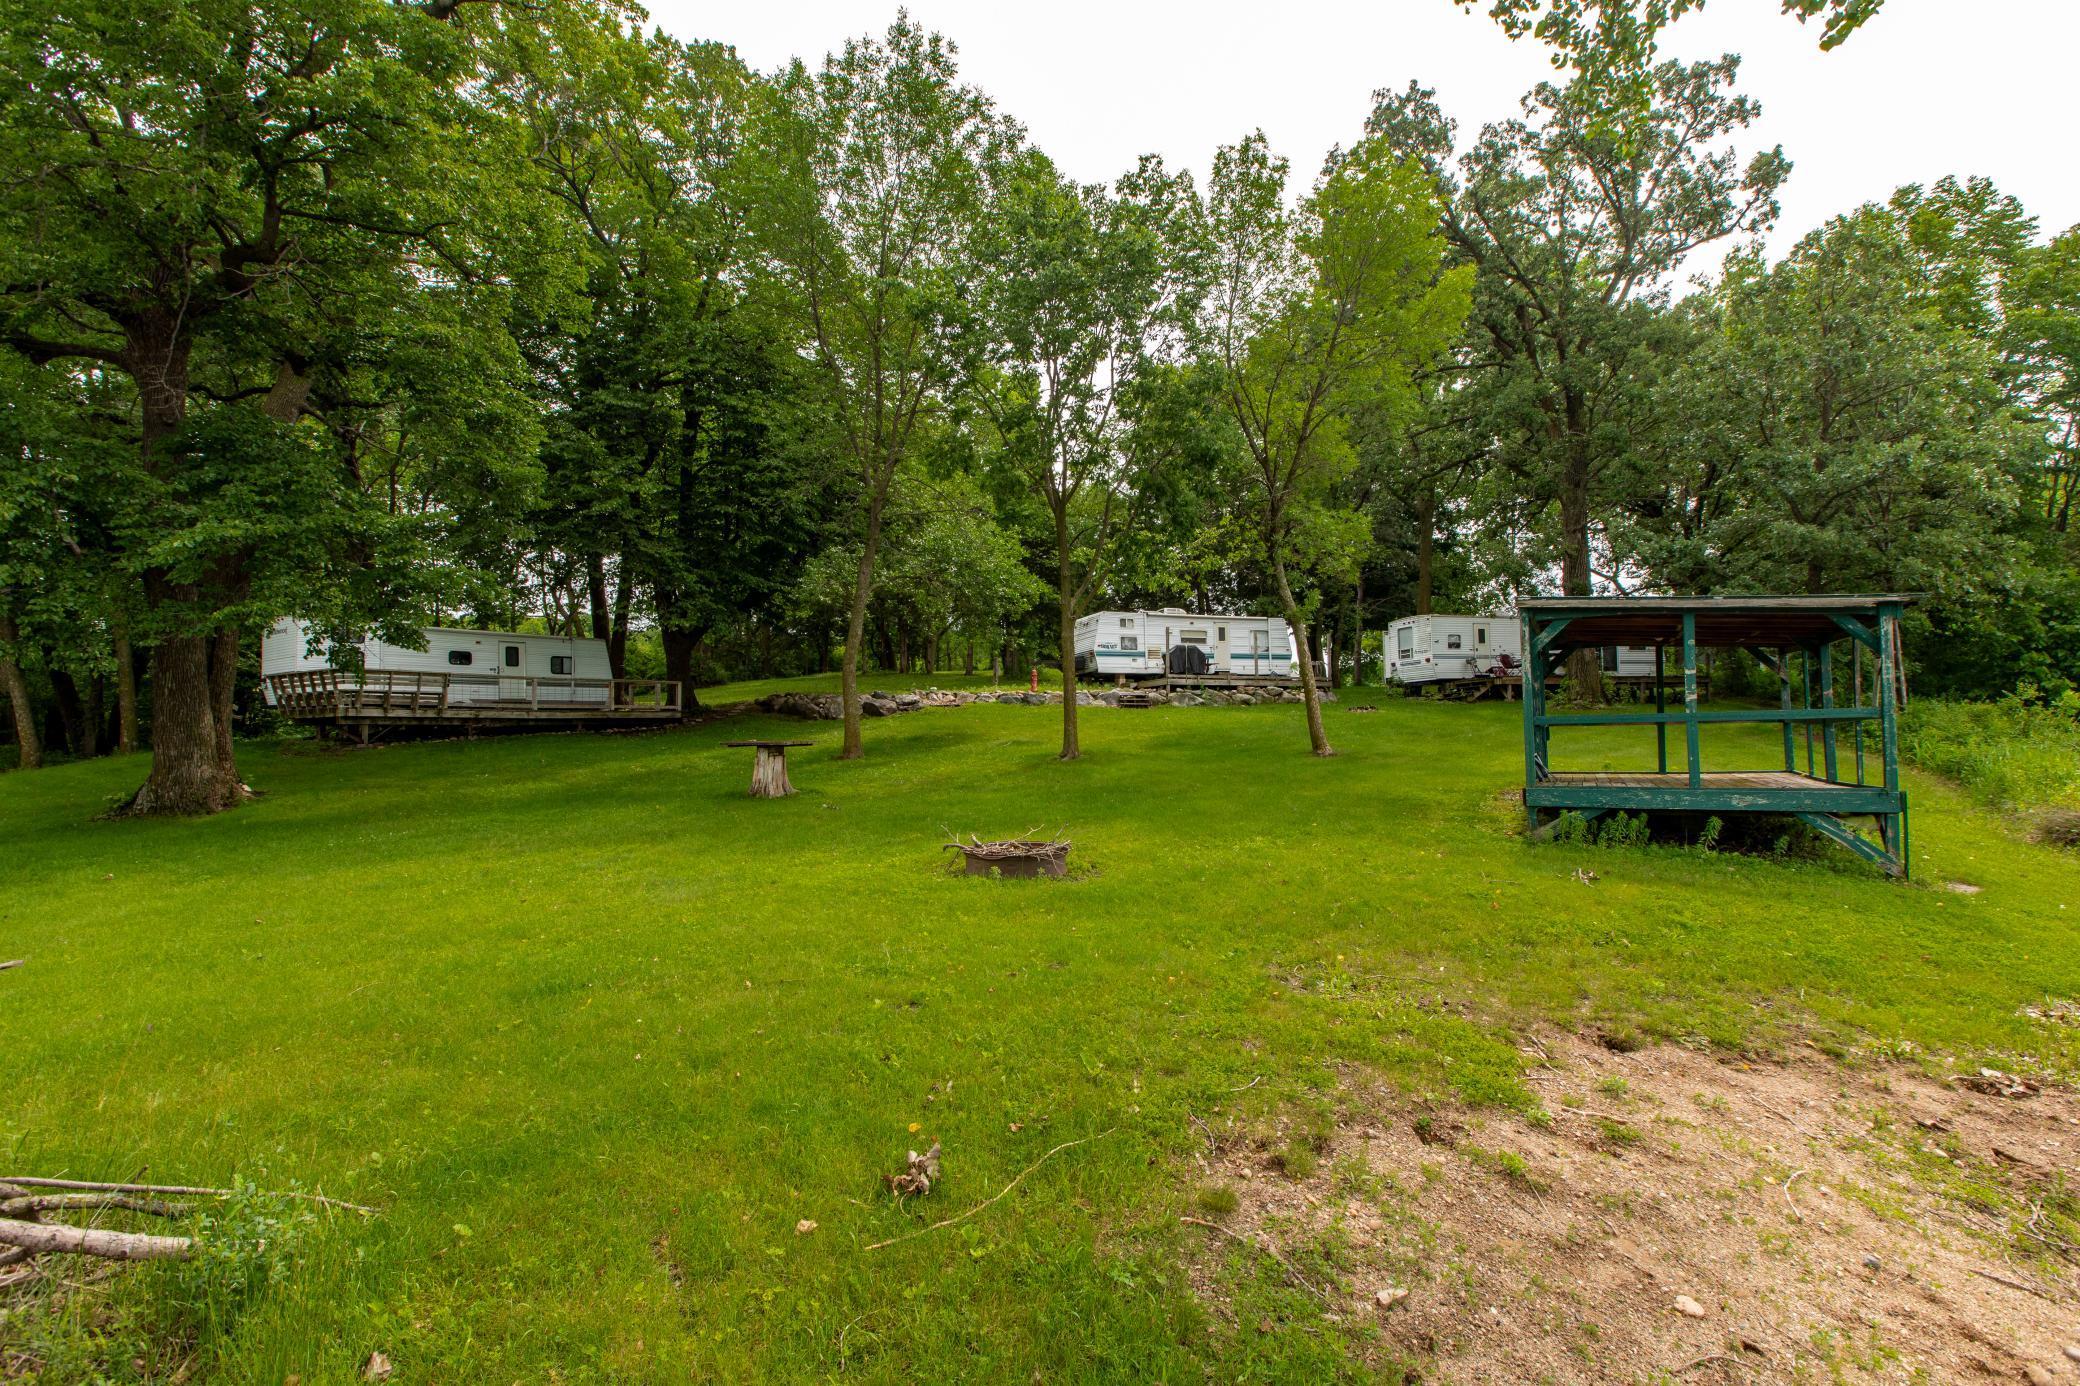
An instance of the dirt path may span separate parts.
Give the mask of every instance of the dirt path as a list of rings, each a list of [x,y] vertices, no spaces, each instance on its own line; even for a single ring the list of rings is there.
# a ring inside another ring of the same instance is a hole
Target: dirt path
[[[1743,1063],[1667,1045],[1624,1054],[1566,1033],[1541,1033],[1530,1045],[1545,1056],[1529,1077],[1553,1120],[1418,1110],[1381,1088],[1356,1089],[1315,1173],[1295,1181],[1272,1167],[1277,1140],[1241,1142],[1207,1157],[1207,1177],[1241,1196],[1228,1226],[1294,1248],[1323,1237],[1345,1249],[1352,1287],[1331,1312],[1377,1316],[1388,1355],[1419,1364],[1425,1380],[1456,1382],[2080,1381],[2080,1310],[2072,1238],[2080,1210],[2080,1103],[2063,1091],[2004,1098],[1940,1084],[1905,1066],[1852,1070],[1816,1053],[1783,1064]],[[1199,1272],[1202,1294],[1220,1299],[1212,1256]]]

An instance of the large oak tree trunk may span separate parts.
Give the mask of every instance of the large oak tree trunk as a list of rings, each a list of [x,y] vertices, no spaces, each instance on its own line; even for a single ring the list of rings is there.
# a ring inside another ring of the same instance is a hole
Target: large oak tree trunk
[[[682,699],[682,710],[689,714],[700,707],[694,685],[694,658],[705,629],[665,623],[659,630],[665,665],[665,679],[679,682]]]
[[[617,578],[614,595],[611,626],[607,639],[611,678],[627,678],[626,652],[630,620],[632,592],[625,558]],[[690,693],[690,689],[681,690]]]
[[[135,813],[193,815],[214,813],[233,806],[242,797],[235,775],[227,775],[220,757],[212,698],[210,638],[194,635],[174,635],[161,640],[153,651],[154,728],[151,772],[129,807]]]
[[[233,740],[233,721],[240,637],[236,628],[228,625],[219,629],[212,642],[210,676],[210,699],[217,757],[221,771],[235,784],[239,783]]]
[[[585,556],[590,622],[590,633],[593,638],[604,641],[610,639],[611,629],[604,561],[603,555],[593,553]]]
[[[191,815],[215,813],[236,805],[245,793],[228,754],[228,728],[220,746],[212,683],[211,636],[183,629],[162,639],[152,652],[154,724],[152,770],[128,808],[133,813]],[[138,388],[142,424],[140,445],[146,470],[159,476],[167,465],[161,447],[184,423],[188,392],[188,360],[192,344],[172,312],[155,308],[126,323],[124,365]],[[207,603],[209,594],[193,585],[174,583],[164,571],[146,571],[146,601],[156,611],[173,611],[177,622]]]

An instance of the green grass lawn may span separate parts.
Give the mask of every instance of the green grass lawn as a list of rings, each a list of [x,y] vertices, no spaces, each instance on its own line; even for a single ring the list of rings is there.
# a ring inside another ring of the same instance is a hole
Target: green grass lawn
[[[1081,763],[1055,761],[1059,709],[979,705],[872,722],[864,762],[837,762],[837,726],[744,718],[658,735],[551,735],[328,752],[300,742],[243,748],[260,802],[209,821],[97,821],[144,763],[104,760],[0,778],[0,958],[0,1047],[10,1059],[2,1172],[302,1186],[381,1205],[377,1219],[328,1218],[271,1268],[144,1268],[57,1320],[18,1313],[0,1325],[0,1347],[40,1354],[53,1380],[90,1379],[94,1352],[153,1337],[176,1346],[103,1364],[112,1380],[141,1379],[191,1358],[196,1380],[345,1382],[379,1349],[404,1381],[782,1379],[1329,1379],[1366,1344],[1249,1258],[1176,1221],[1194,1206],[1192,1117],[1239,1110],[1253,1122],[1332,1110],[1346,1069],[1381,1071],[1413,1093],[1507,1107],[1527,1102],[1511,1027],[1547,1017],[1762,1048],[1795,1041],[2075,1071],[2075,1045],[2016,1016],[2021,1003],[2080,994],[2080,860],[2029,844],[1942,783],[1914,778],[1916,883],[1891,883],[1842,854],[1811,861],[1522,843],[1517,709],[1381,699],[1364,714],[1327,710],[1339,758],[1309,758],[1297,707],[1088,710]],[[947,874],[947,832],[1012,835],[1037,826],[1074,837],[1073,880],[1009,883]],[[747,754],[718,743],[751,735],[816,737],[791,763],[796,798],[749,801]],[[1651,734],[1616,728],[1555,736],[1564,766],[1643,765]],[[904,1209],[878,1183],[935,1138],[945,1147],[941,1187]],[[1183,1267],[1226,1256],[1242,1328],[1196,1306]],[[974,1207],[1063,1142],[1103,1136],[1052,1157],[984,1213],[879,1251],[867,1246]],[[1769,764],[1772,732],[1711,729],[1707,763]]]

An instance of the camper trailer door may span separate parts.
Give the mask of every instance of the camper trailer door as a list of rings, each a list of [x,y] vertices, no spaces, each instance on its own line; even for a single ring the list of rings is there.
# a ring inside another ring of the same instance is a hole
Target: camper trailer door
[[[527,642],[506,637],[498,642],[498,695],[501,700],[525,700],[529,697],[527,650]]]

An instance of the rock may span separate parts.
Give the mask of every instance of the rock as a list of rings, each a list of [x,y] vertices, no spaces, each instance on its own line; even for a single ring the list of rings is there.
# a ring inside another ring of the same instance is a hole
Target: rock
[[[890,716],[900,710],[894,700],[870,695],[861,700],[861,712],[863,716],[878,717]]]
[[[2008,1098],[2027,1098],[2039,1093],[2039,1085],[2032,1080],[1995,1069],[1982,1067],[1974,1074],[1959,1074],[1952,1080],[1958,1085],[1984,1094]]]
[[[2068,1344],[2063,1349],[2064,1355],[2070,1360],[2076,1363],[2080,1363],[2080,1345]]]
[[[1381,1310],[1390,1310],[1408,1297],[1409,1291],[1402,1287],[1391,1287],[1378,1291],[1375,1296],[1375,1302]]]
[[[769,695],[755,704],[761,711],[812,720],[836,720],[842,717],[842,701],[837,695],[795,693],[789,692]]]
[[[1678,1294],[1674,1299],[1673,1306],[1676,1311],[1687,1317],[1700,1319],[1706,1316],[1706,1310],[1698,1301],[1687,1295]]]
[[[361,1374],[364,1380],[371,1382],[385,1382],[393,1373],[393,1367],[389,1358],[382,1351],[372,1351],[366,1360]]]
[[[892,699],[899,711],[907,712],[917,710],[924,706],[924,699],[914,694],[899,694]]]
[[[806,1235],[812,1233],[817,1229],[818,1225],[814,1220],[805,1218],[798,1221],[795,1227],[795,1231],[798,1236]]]
[[[1873,1254],[1868,1254],[1863,1257],[1862,1263],[1867,1270],[1877,1274],[1882,1268],[1880,1258]]]
[[[2030,1364],[2024,1367],[2024,1377],[2033,1386],[2057,1386],[2056,1378],[2051,1371],[2037,1364]]]
[[[1046,694],[1028,692],[1019,696],[1019,701],[1029,706],[1046,706],[1050,700]]]

